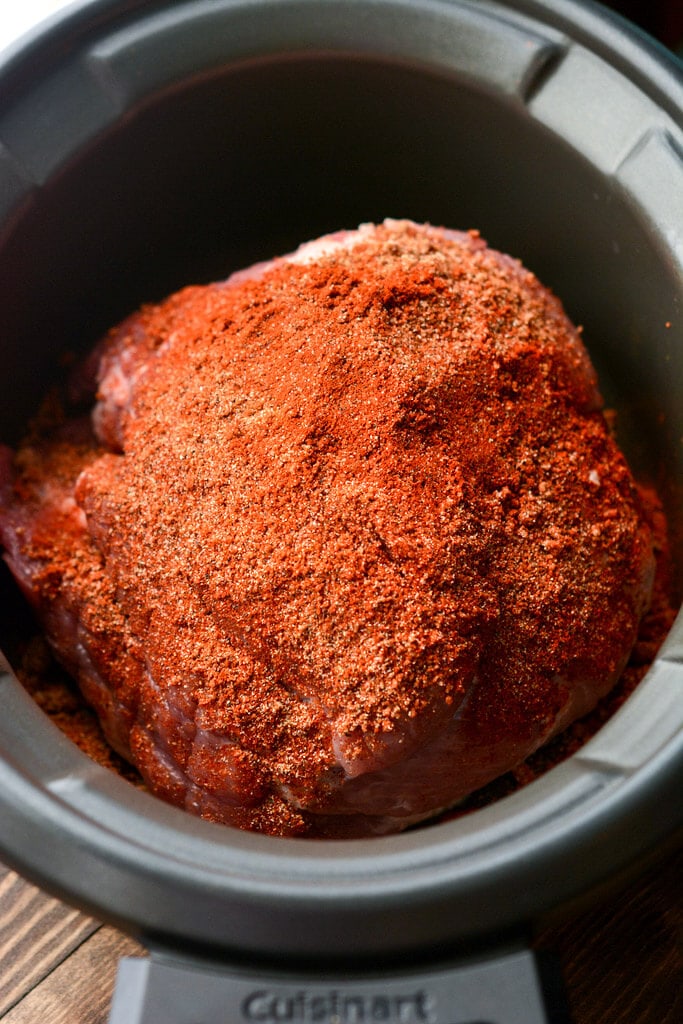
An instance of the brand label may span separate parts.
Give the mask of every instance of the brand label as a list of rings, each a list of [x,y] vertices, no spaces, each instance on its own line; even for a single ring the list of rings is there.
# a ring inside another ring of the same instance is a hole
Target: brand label
[[[336,1024],[429,1024],[434,1020],[432,998],[422,989],[404,994],[355,993],[332,990],[322,993],[303,990],[285,994],[266,989],[250,992],[242,1001],[241,1010],[244,1020],[258,1024]]]

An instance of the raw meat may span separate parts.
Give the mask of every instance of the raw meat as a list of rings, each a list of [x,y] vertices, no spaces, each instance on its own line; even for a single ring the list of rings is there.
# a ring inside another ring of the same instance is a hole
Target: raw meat
[[[189,288],[130,317],[103,340],[72,380],[68,412],[52,403],[15,456],[6,449],[0,458],[0,536],[8,565],[33,606],[57,656],[77,679],[114,748],[137,766],[154,794],[211,820],[276,835],[361,836],[395,831],[434,815],[517,764],[610,691],[626,663],[650,597],[654,567],[652,536],[638,491],[609,431],[588,354],[557,300],[519,263],[487,248],[479,237],[396,220],[310,242],[292,255],[237,273],[225,283]],[[91,415],[71,411],[97,395]]]

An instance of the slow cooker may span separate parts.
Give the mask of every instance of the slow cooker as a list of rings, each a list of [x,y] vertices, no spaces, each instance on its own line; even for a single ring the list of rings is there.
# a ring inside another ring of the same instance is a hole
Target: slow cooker
[[[598,4],[568,0],[95,0],[75,3],[3,54],[0,66],[0,440],[13,444],[68,350],[82,351],[133,308],[188,283],[209,281],[331,230],[393,215],[481,231],[490,244],[519,257],[560,295],[584,334],[634,472],[656,484],[667,511],[679,585],[683,574],[683,76],[672,55]],[[575,755],[517,793],[469,815],[392,837],[347,841],[276,839],[211,825],[164,804],[90,761],[53,726],[27,695],[4,658],[0,678],[0,855],[44,889],[133,934],[151,950],[149,958],[121,962],[111,1024],[213,1024],[220,1021],[439,1024],[527,1024],[560,1018],[528,942],[534,926],[619,880],[680,838],[683,815],[683,621],[680,616],[644,680],[619,712]],[[24,612],[3,578],[0,642],[6,647]]]

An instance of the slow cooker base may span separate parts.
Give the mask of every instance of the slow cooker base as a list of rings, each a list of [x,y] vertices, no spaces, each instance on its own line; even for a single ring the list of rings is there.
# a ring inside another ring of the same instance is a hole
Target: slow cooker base
[[[527,949],[508,950],[488,959],[380,976],[365,975],[356,977],[339,973],[329,976],[286,973],[268,976],[259,970],[217,969],[188,960],[171,960],[153,955],[148,959],[126,958],[120,962],[109,1024],[185,1024],[189,1021],[242,1021],[257,1024],[312,1024],[319,1021],[334,1021],[343,1024],[561,1024],[568,1020],[555,996],[556,976]]]

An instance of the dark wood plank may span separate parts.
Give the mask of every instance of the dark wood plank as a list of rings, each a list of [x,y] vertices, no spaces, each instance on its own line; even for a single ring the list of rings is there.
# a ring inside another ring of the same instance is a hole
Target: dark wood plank
[[[559,955],[575,1024],[680,1024],[683,1020],[683,874],[679,852],[668,858],[620,892],[558,928],[544,932],[541,944],[556,951]]]
[[[97,922],[42,892],[22,879],[12,871],[4,868],[0,877],[0,1016],[18,1002],[100,926]]]
[[[145,954],[143,949],[133,940],[109,927],[102,926],[49,975],[2,1018],[2,1024],[96,1024],[107,1024],[118,961],[124,956]]]

